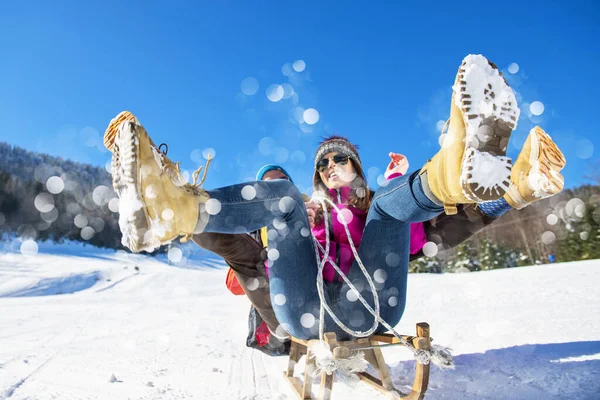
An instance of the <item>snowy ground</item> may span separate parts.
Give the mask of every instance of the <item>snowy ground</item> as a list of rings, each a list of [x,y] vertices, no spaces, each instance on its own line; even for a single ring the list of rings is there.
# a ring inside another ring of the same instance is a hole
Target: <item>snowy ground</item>
[[[286,358],[271,358],[245,347],[248,301],[242,296],[233,296],[224,288],[225,270],[213,259],[197,263],[190,268],[179,268],[152,258],[87,249],[45,252],[32,256],[0,252],[0,399],[294,399],[282,375]],[[600,260],[467,274],[410,275],[407,309],[398,330],[412,335],[415,322],[429,321],[435,342],[454,347],[456,370],[446,372],[433,367],[427,399],[600,399]],[[407,349],[389,348],[383,350],[396,386],[402,391],[412,384],[414,364]],[[360,382],[355,388],[343,383],[334,384],[333,399],[377,399],[384,398]]]

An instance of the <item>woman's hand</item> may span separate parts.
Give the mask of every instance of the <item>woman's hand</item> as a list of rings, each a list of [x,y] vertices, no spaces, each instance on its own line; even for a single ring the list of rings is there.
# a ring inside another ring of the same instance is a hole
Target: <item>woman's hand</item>
[[[307,211],[310,227],[311,229],[314,228],[315,224],[315,218],[317,210],[320,208],[320,205],[315,202],[311,201],[308,201],[304,203]]]
[[[391,175],[396,173],[400,173],[402,175],[406,174],[409,167],[408,159],[404,155],[397,153],[389,152],[389,156],[391,160],[384,174],[386,180]]]

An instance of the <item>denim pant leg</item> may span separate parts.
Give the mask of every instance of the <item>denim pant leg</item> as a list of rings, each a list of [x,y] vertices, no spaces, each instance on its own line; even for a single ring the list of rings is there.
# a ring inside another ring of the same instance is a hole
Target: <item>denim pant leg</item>
[[[393,327],[400,321],[405,307],[408,271],[410,236],[410,223],[428,220],[443,212],[443,207],[438,206],[424,195],[418,170],[413,174],[392,179],[387,186],[381,188],[376,192],[367,216],[366,226],[358,253],[366,269],[374,282],[379,298],[380,316]],[[349,287],[344,283],[338,301],[338,307],[343,321],[354,330],[365,331],[372,326],[374,318],[352,294],[348,295]],[[354,284],[371,307],[374,308],[373,296],[356,260],[349,273],[349,278]],[[380,325],[377,331],[382,332],[388,330]]]
[[[269,253],[270,295],[276,316],[283,328],[296,337],[303,339],[315,338],[318,331],[318,323],[313,316],[318,316],[319,299],[316,287],[317,264],[304,201],[299,191],[291,182],[284,180],[275,180],[244,183],[208,191],[211,199],[207,205],[201,205],[197,232],[240,233],[248,233],[267,225],[269,232]]]

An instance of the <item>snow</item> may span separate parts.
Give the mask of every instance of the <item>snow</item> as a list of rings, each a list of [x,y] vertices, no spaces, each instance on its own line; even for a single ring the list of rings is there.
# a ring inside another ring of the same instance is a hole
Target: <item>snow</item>
[[[243,296],[232,296],[225,287],[225,264],[184,251],[187,263],[169,266],[166,254],[156,258],[72,244],[54,245],[40,243],[37,255],[27,256],[7,251],[16,246],[4,246],[5,252],[0,253],[0,399],[295,399],[281,373],[287,364],[285,357],[271,358],[245,346],[249,301]],[[427,399],[597,399],[600,388],[600,259],[590,261],[459,274],[410,274],[406,313],[396,330],[412,335],[416,322],[429,321],[434,342],[454,348],[456,370],[432,369]],[[397,388],[405,391],[413,382],[414,362],[406,349],[393,347],[382,350]],[[363,383],[335,382],[332,399],[385,399]]]

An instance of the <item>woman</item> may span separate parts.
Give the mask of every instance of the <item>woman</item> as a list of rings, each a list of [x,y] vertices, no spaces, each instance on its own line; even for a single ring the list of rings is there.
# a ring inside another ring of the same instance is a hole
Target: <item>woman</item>
[[[500,200],[508,189],[512,196],[510,161],[505,156],[506,144],[518,117],[518,110],[513,92],[503,80],[494,66],[481,56],[468,56],[461,66],[455,82],[449,129],[442,148],[421,170],[392,180],[371,196],[361,175],[359,158],[356,149],[337,142],[330,146],[321,146],[315,158],[315,184],[322,182],[327,191],[332,190],[340,205],[355,208],[358,216],[356,226],[364,225],[364,230],[354,228],[350,236],[359,246],[358,255],[378,286],[380,315],[391,327],[397,324],[404,312],[411,223],[430,220],[445,210],[447,214],[456,214],[457,205]],[[253,182],[206,191],[181,180],[178,168],[154,145],[141,125],[129,115],[121,115],[112,121],[105,137],[105,144],[113,153],[113,185],[120,198],[120,223],[124,244],[134,251],[150,250],[183,235],[187,238],[202,232],[233,233],[251,232],[265,226],[270,227],[269,248],[271,296],[277,318],[287,332],[301,339],[317,337],[316,320],[320,303],[316,285],[318,270],[304,199],[290,181]],[[341,322],[358,332],[364,332],[373,325],[373,319],[360,310],[346,283],[335,283],[327,286],[324,297]],[[367,289],[366,281],[354,259],[347,275],[370,305],[374,308],[373,295]],[[350,337],[326,314],[324,322],[326,331],[336,332],[342,340]],[[556,173],[549,176],[542,189],[553,190],[563,184]],[[523,204],[535,196],[532,191],[518,186],[518,204]],[[313,216],[316,228],[319,222],[319,213]],[[550,162],[551,169],[559,164]],[[362,230],[362,237],[354,236]],[[323,222],[329,216],[323,213]]]

